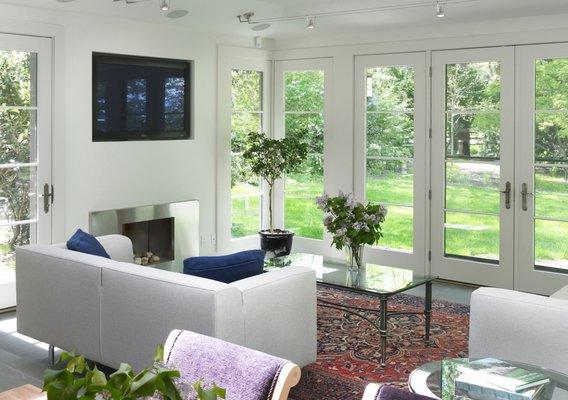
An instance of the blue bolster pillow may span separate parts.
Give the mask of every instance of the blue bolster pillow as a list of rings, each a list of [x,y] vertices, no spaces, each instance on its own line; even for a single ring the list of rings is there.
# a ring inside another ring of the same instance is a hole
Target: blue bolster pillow
[[[214,280],[226,283],[230,283],[263,273],[264,265],[265,252],[261,250],[251,250],[223,256],[214,256],[194,257],[184,260],[184,274],[191,275]]]
[[[78,229],[75,233],[67,242],[67,249],[83,253],[102,257],[110,259],[111,258],[104,248],[100,243],[94,236],[89,234],[85,232],[80,229]]]

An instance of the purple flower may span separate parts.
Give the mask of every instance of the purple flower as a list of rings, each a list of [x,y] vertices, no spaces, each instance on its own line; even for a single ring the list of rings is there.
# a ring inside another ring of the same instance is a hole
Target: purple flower
[[[329,197],[328,195],[324,193],[325,194],[316,198],[316,204],[318,207],[320,209],[325,211],[325,210],[327,207],[327,203],[329,199]]]
[[[334,219],[333,216],[329,215],[327,215],[324,219],[323,224],[324,222],[324,226],[328,227],[332,224]]]

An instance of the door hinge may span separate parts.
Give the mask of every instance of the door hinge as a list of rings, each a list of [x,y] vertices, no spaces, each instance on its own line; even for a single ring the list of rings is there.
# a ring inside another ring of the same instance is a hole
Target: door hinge
[[[47,184],[44,184],[43,196],[44,206],[44,212],[47,214],[50,210],[50,206],[53,205],[54,201],[54,186],[46,183]]]
[[[431,65],[429,68],[429,77],[432,78],[433,76],[433,68]]]
[[[432,259],[432,254],[430,250],[428,252],[428,261],[431,261]]]
[[[429,128],[429,138],[432,139],[432,135],[433,131],[432,128]]]
[[[428,194],[428,199],[431,200],[432,200],[432,189],[429,189]]]

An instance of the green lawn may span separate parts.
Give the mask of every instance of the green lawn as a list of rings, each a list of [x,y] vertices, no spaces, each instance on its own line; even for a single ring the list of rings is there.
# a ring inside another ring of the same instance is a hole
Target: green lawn
[[[412,176],[398,176],[375,178],[369,177],[367,195],[370,200],[386,203],[394,203],[402,206],[389,206],[387,218],[383,228],[384,238],[380,241],[380,246],[397,249],[412,250],[413,225],[412,220],[412,208],[403,205],[412,205]],[[499,216],[469,214],[461,212],[447,212],[446,253],[455,255],[497,259],[499,254]],[[322,193],[322,182],[306,182],[288,182],[285,204],[286,228],[294,230],[298,236],[319,239],[323,237],[322,214],[315,205],[313,200]],[[447,208],[461,211],[475,211],[497,213],[499,208],[499,196],[496,185],[490,182],[478,182],[471,184],[453,178],[447,190]],[[568,258],[568,223],[537,220],[535,228],[536,232],[536,258],[543,263],[555,265],[565,265]],[[536,212],[538,217],[555,218],[568,221],[568,184],[564,179],[540,173],[536,180],[537,194]],[[250,201],[249,207],[244,207],[244,201],[233,200],[233,222],[240,227],[238,233],[255,233],[259,223],[256,211],[261,205]]]

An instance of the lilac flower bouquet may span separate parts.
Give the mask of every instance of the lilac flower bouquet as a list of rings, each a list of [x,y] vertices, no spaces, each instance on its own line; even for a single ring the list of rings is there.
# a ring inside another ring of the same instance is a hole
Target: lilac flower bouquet
[[[338,197],[330,197],[326,194],[316,199],[316,204],[325,214],[324,225],[333,236],[332,245],[339,250],[345,249],[346,253],[346,259],[350,267],[360,267],[363,265],[362,260],[362,252],[365,245],[374,245],[383,237],[382,228],[382,224],[385,220],[387,213],[387,209],[381,205],[368,203],[366,205],[354,201],[352,194],[346,194],[340,191]]]

